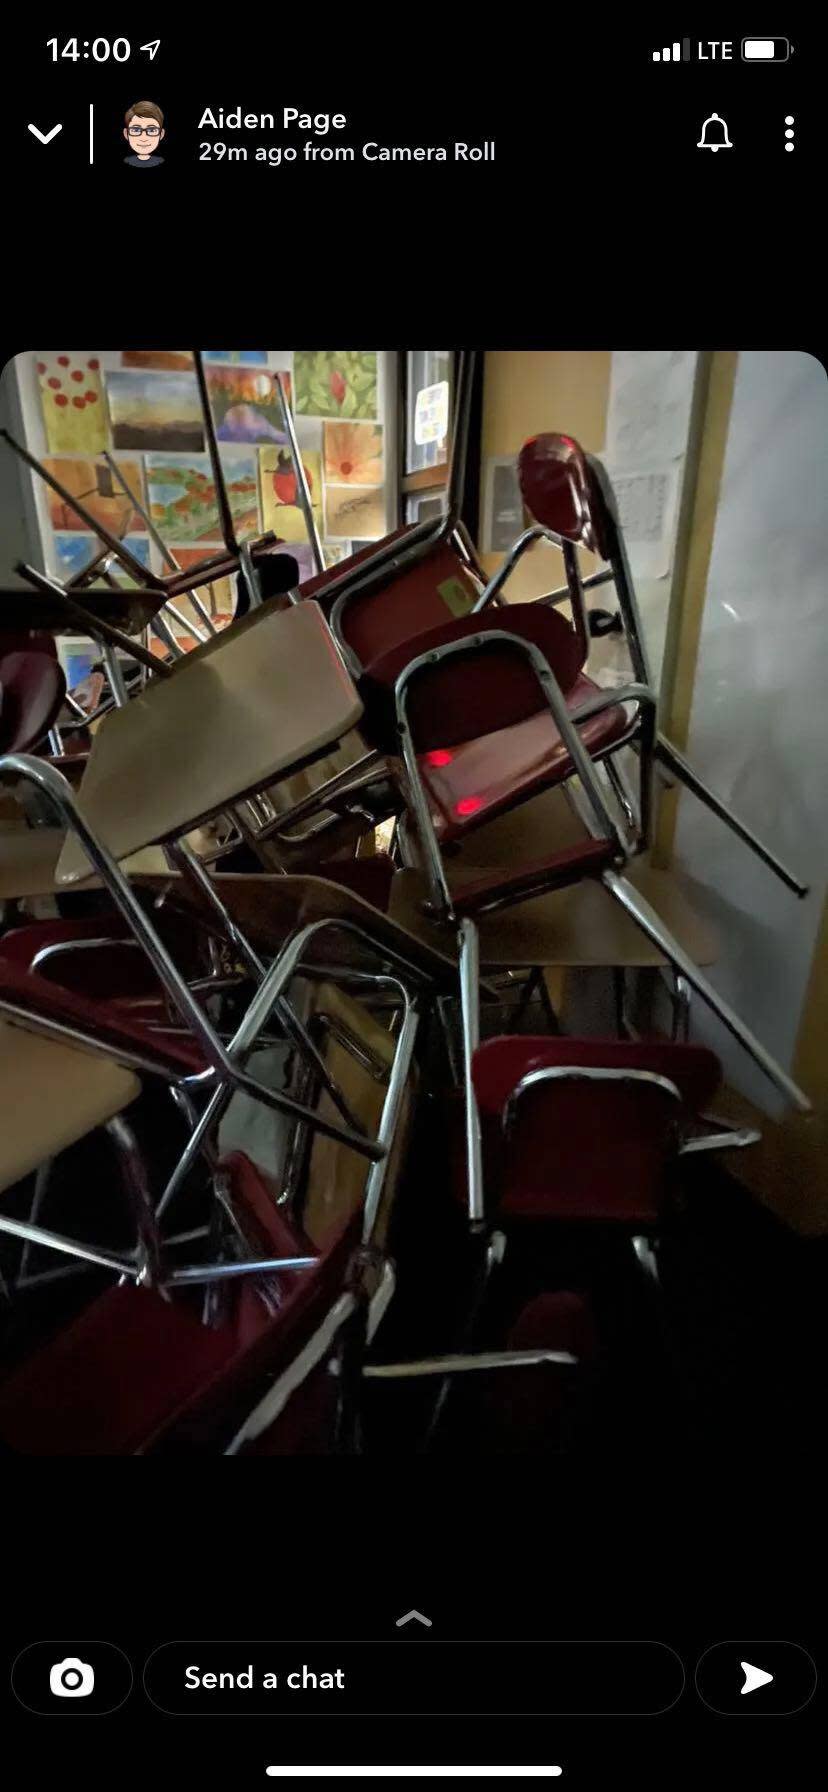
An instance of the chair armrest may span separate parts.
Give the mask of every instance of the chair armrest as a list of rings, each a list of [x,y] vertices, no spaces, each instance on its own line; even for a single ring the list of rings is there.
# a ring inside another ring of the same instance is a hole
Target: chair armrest
[[[615,689],[603,690],[587,700],[576,710],[570,712],[570,720],[575,726],[610,708],[634,702],[655,714],[657,700],[649,686],[632,682]]]

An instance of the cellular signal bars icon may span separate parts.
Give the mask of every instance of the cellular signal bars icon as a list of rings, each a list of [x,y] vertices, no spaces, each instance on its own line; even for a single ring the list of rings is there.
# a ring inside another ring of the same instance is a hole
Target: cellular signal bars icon
[[[657,63],[664,63],[684,61],[690,61],[691,55],[690,38],[685,38],[680,41],[676,41],[670,46],[652,51],[652,60]]]

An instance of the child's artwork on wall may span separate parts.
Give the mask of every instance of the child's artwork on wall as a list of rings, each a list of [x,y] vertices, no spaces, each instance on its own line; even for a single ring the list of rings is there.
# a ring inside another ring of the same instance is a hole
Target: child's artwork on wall
[[[72,458],[46,457],[43,465],[69,492],[78,497],[88,512],[120,538],[131,529],[141,533],[146,526],[124,493],[110,467],[103,458]],[[51,526],[56,531],[89,532],[89,526],[68,503],[49,487],[44,487]],[[140,460],[123,460],[119,465],[128,484],[138,499],[142,502],[142,474]]]
[[[365,540],[381,537],[386,531],[384,493],[381,487],[337,486],[326,485],[325,494],[325,535]]]
[[[164,541],[175,549],[175,544],[220,538],[218,501],[207,455],[184,457],[151,454],[145,459],[151,519]],[[259,527],[256,467],[254,456],[229,457],[223,462],[231,512],[239,536],[258,533]]]
[[[76,452],[95,454],[107,447],[105,410],[98,357],[81,352],[68,353],[44,353],[37,357],[37,370],[48,453]]]
[[[126,368],[163,371],[187,371],[193,369],[193,358],[192,351],[168,351],[152,349],[144,350],[122,351],[122,365]]]
[[[275,379],[269,372],[245,367],[212,366],[207,369],[207,382],[218,440],[230,443],[269,443],[284,444],[287,440]],[[282,378],[288,403],[290,403],[290,378],[283,373]]]
[[[235,351],[203,351],[204,362],[246,365],[267,365],[268,351],[246,350]]]
[[[202,414],[195,375],[156,372],[114,371],[107,374],[106,385],[113,444],[114,448],[158,452],[198,453],[204,447]]]
[[[377,417],[377,355],[375,351],[297,351],[294,355],[295,405],[296,415],[302,415],[351,419],[373,419]]]
[[[382,485],[384,476],[382,429],[380,425],[367,422],[326,422],[324,424],[324,461],[326,482],[337,484]]]
[[[58,576],[62,582],[68,582],[88,567],[91,562],[100,552],[103,545],[92,534],[59,534],[53,536],[58,566]],[[148,535],[125,535],[124,544],[145,567],[150,567],[150,545]],[[114,560],[110,560],[108,570],[125,589],[135,588],[135,582],[129,573],[118,565]]]
[[[235,607],[234,580],[230,577],[224,577],[212,581],[210,585],[196,587],[199,596],[215,623],[220,626],[231,620]],[[181,571],[190,573],[200,563],[223,551],[223,545],[218,542],[211,545],[204,545],[197,548],[177,547],[172,551]],[[198,623],[198,619],[187,599],[181,598],[175,602],[186,616]]]
[[[306,541],[308,533],[297,492],[297,485],[290,453],[286,448],[266,448],[259,451],[260,466],[263,527],[265,531],[273,530],[279,538],[291,543]],[[321,457],[319,452],[302,452],[302,461],[310,492],[314,518],[320,532],[322,523],[321,488]]]
[[[351,556],[353,544],[349,541],[341,541],[334,543],[326,541],[322,543],[326,567],[338,564]]]

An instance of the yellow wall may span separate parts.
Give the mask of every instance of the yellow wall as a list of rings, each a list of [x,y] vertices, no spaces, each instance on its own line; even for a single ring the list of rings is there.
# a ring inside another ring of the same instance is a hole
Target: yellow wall
[[[603,448],[610,378],[611,350],[565,350],[561,351],[489,351],[485,355],[482,428],[481,517],[483,513],[487,457],[516,454],[527,437],[542,430],[570,433],[589,452]],[[531,599],[562,581],[560,556],[540,545],[528,551],[509,580],[508,595],[514,600]],[[487,573],[496,571],[502,557],[498,554],[481,556]]]

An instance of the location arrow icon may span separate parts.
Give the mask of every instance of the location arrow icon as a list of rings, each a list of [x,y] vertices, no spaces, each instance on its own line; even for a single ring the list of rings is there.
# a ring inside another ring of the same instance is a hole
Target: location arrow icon
[[[748,1694],[773,1681],[774,1676],[770,1673],[743,1660],[740,1664],[745,1676],[744,1684],[741,1690],[742,1695]]]

